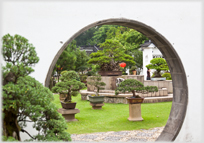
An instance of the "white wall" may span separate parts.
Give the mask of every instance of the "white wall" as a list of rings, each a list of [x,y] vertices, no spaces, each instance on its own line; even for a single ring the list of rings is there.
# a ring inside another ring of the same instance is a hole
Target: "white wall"
[[[203,95],[204,91],[203,86],[203,82],[204,78],[203,73],[204,66],[202,62],[204,53],[203,50],[202,20],[203,4],[199,1],[192,1],[194,0],[176,2],[176,1],[118,1],[81,1],[77,0],[61,1],[38,1],[34,2],[5,0],[1,2],[1,36],[8,33],[13,34],[19,34],[27,38],[36,48],[40,61],[35,67],[35,72],[31,75],[33,76],[42,83],[44,83],[48,69],[56,53],[61,47],[60,40],[64,41],[68,40],[71,36],[82,28],[94,22],[105,19],[112,18],[124,18],[136,20],[146,24],[152,27],[165,37],[174,47],[181,59],[187,75],[189,99],[187,114],[184,123],[176,141],[199,141],[203,140],[203,131],[202,126],[203,116]],[[197,70],[195,75],[195,69]]]

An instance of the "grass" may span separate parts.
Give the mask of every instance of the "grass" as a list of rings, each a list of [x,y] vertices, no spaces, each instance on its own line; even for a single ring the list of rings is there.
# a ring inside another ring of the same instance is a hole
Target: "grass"
[[[149,103],[145,103],[141,104],[141,108],[143,121],[133,122],[132,122],[127,119],[129,116],[129,105],[127,104],[122,104],[104,103],[104,105],[101,110],[93,110],[92,107],[88,101],[81,100],[81,95],[76,96],[78,97],[72,97],[73,101],[77,102],[76,107],[76,108],[80,110],[80,113],[76,114],[75,118],[79,120],[78,122],[68,122],[68,129],[67,131],[71,134],[79,134],[88,133],[99,132],[116,131],[133,130],[144,129],[148,129],[156,127],[160,127],[165,126],[169,116],[172,104],[172,102]],[[62,108],[60,103],[59,96],[60,95],[54,95],[55,99],[54,102],[57,106],[58,108]]]

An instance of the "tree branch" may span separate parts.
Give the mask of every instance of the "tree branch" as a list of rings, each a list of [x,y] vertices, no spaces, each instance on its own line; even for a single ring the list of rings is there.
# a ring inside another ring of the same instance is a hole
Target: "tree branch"
[[[22,129],[21,130],[22,132],[26,132],[31,138],[35,140],[37,138],[33,138],[26,130]]]

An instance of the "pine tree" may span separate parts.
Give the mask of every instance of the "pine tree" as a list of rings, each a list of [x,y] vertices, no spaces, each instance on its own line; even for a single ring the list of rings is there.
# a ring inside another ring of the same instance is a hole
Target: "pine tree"
[[[61,140],[66,141],[71,141],[70,134],[66,132],[67,126],[66,122],[62,115],[57,112],[57,107],[51,102],[54,98],[52,93],[49,89],[45,87],[35,79],[29,76],[30,73],[34,71],[32,68],[39,60],[36,53],[35,48],[32,44],[28,43],[27,39],[18,35],[12,36],[8,34],[2,37],[3,43],[3,48],[2,46],[3,55],[6,65],[2,68],[3,74],[3,105],[2,109],[3,113],[3,131],[4,141],[12,137],[20,141],[21,141],[20,135],[20,131],[25,132],[29,134],[29,132],[24,129],[28,122],[33,122],[33,128],[40,132],[36,135],[31,137],[30,141],[34,140],[37,141],[57,141]]]

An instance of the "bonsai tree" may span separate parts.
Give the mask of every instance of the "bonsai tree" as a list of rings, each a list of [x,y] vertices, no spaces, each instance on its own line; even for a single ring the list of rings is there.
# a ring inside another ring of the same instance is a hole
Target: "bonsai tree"
[[[71,96],[77,96],[79,92],[79,90],[84,88],[86,87],[85,84],[79,81],[79,75],[74,71],[65,71],[60,78],[60,82],[59,82],[55,85],[56,86],[52,88],[52,91],[56,93],[66,93],[66,98],[65,96],[64,102],[71,102]]]
[[[125,91],[131,92],[133,93],[133,97],[131,98],[142,98],[138,95],[135,94],[137,93],[141,93],[156,92],[158,91],[158,88],[155,86],[148,86],[144,87],[144,85],[139,81],[135,79],[127,79],[123,81],[122,81],[116,89],[115,91],[115,95],[118,95],[120,90],[121,91],[124,93],[127,92]]]
[[[96,89],[96,96],[99,96],[98,92],[99,94],[99,90],[104,89],[105,88],[101,87],[107,85],[103,82],[101,82],[101,75],[97,74],[95,74],[95,75],[90,77],[90,80],[92,81],[86,82],[89,84],[95,87],[96,87],[97,91]]]
[[[66,121],[59,112],[58,114],[56,105],[52,102],[54,99],[53,94],[48,88],[44,86],[39,82],[28,75],[34,71],[32,67],[39,61],[35,48],[27,39],[17,34],[13,36],[8,34],[2,37],[3,44],[2,45],[2,50],[3,58],[6,64],[6,65],[2,67],[3,82],[2,91],[2,130],[3,140],[16,140],[21,141],[20,132],[24,132],[28,134],[31,138],[28,140],[37,141],[71,141],[70,134],[66,132],[68,127]],[[33,123],[33,129],[27,130],[26,132],[26,127],[28,122]],[[30,135],[29,132],[34,132],[31,130],[38,130],[37,134],[33,136]]]
[[[155,58],[153,59],[149,62],[151,63],[145,66],[149,69],[154,69],[157,71],[154,73],[154,77],[162,77],[160,72],[163,70],[167,71],[168,70],[169,70],[168,66],[165,59],[161,58]]]
[[[129,71],[130,71],[130,72],[132,75],[134,70],[135,72],[137,68],[136,66],[132,66]]]
[[[88,61],[88,65],[89,64],[99,65],[100,67],[100,71],[120,71],[120,68],[119,63],[123,62],[127,63],[131,65],[135,65],[136,64],[133,59],[134,59],[132,56],[125,54],[125,51],[122,45],[118,40],[112,39],[106,39],[106,41],[105,42],[100,44],[100,47],[104,49],[102,50],[100,50],[94,53],[91,53],[90,55],[91,59]]]

